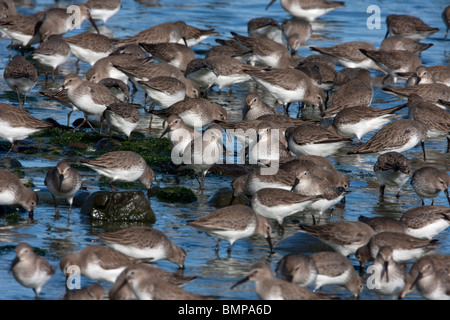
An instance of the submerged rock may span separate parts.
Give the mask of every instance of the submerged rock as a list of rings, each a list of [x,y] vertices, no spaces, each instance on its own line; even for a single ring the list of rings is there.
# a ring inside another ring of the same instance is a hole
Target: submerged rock
[[[207,200],[210,205],[221,208],[222,207],[229,206],[231,201],[232,193],[233,192],[231,188],[221,188],[211,195]],[[234,199],[232,204],[234,205],[239,204],[245,204],[249,203],[249,199],[243,195],[239,195]]]
[[[150,205],[150,202],[143,191],[131,191],[117,192],[99,191],[91,194],[84,203],[81,209],[81,214],[89,215],[93,219],[98,220],[121,221],[139,221],[143,222],[154,223],[156,219],[155,215]]]
[[[165,202],[176,203],[191,203],[197,201],[197,197],[191,189],[183,187],[166,187],[164,188],[156,188],[156,190],[152,191],[153,195],[153,191],[159,201]]]

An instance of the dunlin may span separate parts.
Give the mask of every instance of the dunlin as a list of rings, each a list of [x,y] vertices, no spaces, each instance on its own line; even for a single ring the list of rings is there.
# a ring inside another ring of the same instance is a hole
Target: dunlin
[[[294,127],[288,128],[285,133],[288,145],[290,151],[297,155],[317,155],[326,157],[335,153],[347,144],[353,139],[342,136],[332,131],[317,125],[307,123]]]
[[[258,94],[254,93],[249,93],[245,99],[245,105],[242,111],[242,120],[255,120],[259,117],[266,114],[276,114],[276,110],[265,102]]]
[[[312,257],[301,253],[292,253],[284,256],[277,262],[275,272],[276,277],[286,281],[291,282],[302,287],[309,287],[314,285],[315,283],[318,272],[317,268]]]
[[[409,119],[398,119],[390,122],[383,127],[373,135],[371,139],[348,152],[348,154],[360,154],[377,153],[381,154],[394,151],[401,153],[415,147],[416,145],[421,144],[423,153],[424,160],[426,161],[426,157],[424,141],[426,140],[427,128],[423,123]]]
[[[278,103],[283,105],[287,114],[289,107],[292,102],[304,102],[313,106],[318,107],[323,111],[326,96],[323,90],[315,85],[309,77],[302,71],[295,69],[276,69],[268,71],[247,71],[253,78],[256,82],[262,86],[275,98]]]
[[[43,18],[45,14],[45,11],[40,11],[31,15],[25,14],[20,14],[7,17],[0,20],[0,31],[2,35],[10,39],[12,44],[18,45],[23,52],[24,48],[31,45],[38,43],[41,41],[39,34],[36,30],[41,24]],[[10,50],[10,56],[11,54],[11,48]]]
[[[329,300],[332,296],[327,294],[315,293],[307,289],[290,282],[277,278],[275,278],[272,271],[268,265],[262,262],[253,264],[247,276],[233,284],[232,289],[239,285],[248,281],[255,281],[255,290],[259,298],[263,300]]]
[[[198,44],[208,38],[214,36],[218,35],[218,31],[217,33],[214,29],[200,29],[192,25],[188,24],[185,26],[184,33],[184,39],[180,39],[179,38],[178,43],[187,45],[188,47],[192,47]]]
[[[425,84],[409,86],[386,86],[382,88],[382,91],[396,96],[403,100],[407,100],[410,95],[415,93],[420,96],[425,100],[429,101],[444,109],[448,108],[442,101],[446,102],[450,101],[450,87],[444,84],[440,83],[433,83],[429,84]]]
[[[137,54],[133,53],[128,53],[114,53],[104,58],[99,59],[86,73],[86,80],[97,83],[106,78],[111,78],[120,80],[124,82],[128,84],[129,76],[120,70],[119,71],[119,67],[128,68],[135,68],[142,64],[153,63],[153,58],[149,57],[143,57]],[[136,85],[134,82],[133,84],[135,87]]]
[[[132,36],[125,39],[118,40],[116,43],[116,46],[122,46],[128,44],[151,43],[157,43],[172,42],[176,43],[185,38],[186,23],[182,21],[169,21],[147,28]]]
[[[205,59],[214,56],[226,56],[233,57],[244,63],[251,55],[251,51],[246,48],[242,46],[234,39],[225,40],[223,39],[215,39],[215,42],[219,44],[212,46],[205,54]]]
[[[367,72],[361,70],[366,70],[368,69],[358,68],[353,68],[345,67],[335,72],[335,76],[333,80],[333,88],[336,90],[341,86],[350,81],[356,79],[362,75],[360,74]],[[369,75],[370,77],[370,73],[369,71]],[[322,56],[325,57],[327,56]]]
[[[82,179],[79,173],[75,168],[71,167],[70,163],[62,159],[56,166],[48,170],[45,178],[44,183],[50,191],[52,195],[54,201],[55,211],[55,216],[60,218],[60,213],[56,202],[56,198],[65,198],[69,204],[68,218],[70,215],[71,211],[74,197],[81,187],[82,183]]]
[[[128,266],[139,261],[108,247],[101,245],[89,245],[76,252],[72,252],[63,256],[60,261],[60,269],[66,277],[76,274],[83,276],[92,280],[100,282],[105,281],[110,283],[114,283],[121,272]]]
[[[403,226],[406,234],[419,238],[431,239],[446,229],[450,226],[450,208],[442,206],[436,206],[432,205],[430,206],[421,206],[409,209],[401,215],[399,221]]]
[[[99,32],[94,20],[92,18],[90,12],[90,8],[83,4],[77,4],[77,6],[70,6],[66,8],[51,8],[45,11],[44,17],[42,19],[42,23],[38,29],[39,36],[41,41],[44,41],[52,35],[63,35],[70,31],[81,27],[81,26],[85,20],[89,20],[93,27]],[[75,20],[73,15],[78,16]]]
[[[443,169],[435,167],[429,166],[425,166],[415,170],[411,178],[411,185],[416,194],[421,198],[422,205],[426,205],[425,204],[423,199],[432,198],[431,205],[433,205],[436,197],[443,191],[445,194],[450,205],[450,197],[448,189],[450,184],[450,177],[448,173]]]
[[[295,58],[292,57],[288,49],[282,44],[270,39],[264,38],[247,37],[233,32],[231,32],[235,40],[243,46],[252,52],[252,54],[248,60],[249,65],[260,65],[269,67],[275,69],[281,69],[292,68],[296,66],[298,62]]]
[[[142,48],[149,53],[155,60],[173,65],[179,69],[183,72],[185,72],[188,64],[190,61],[196,58],[194,51],[189,47],[183,44],[166,42],[167,43],[141,43]]]
[[[433,260],[428,257],[424,257],[417,263],[417,267],[418,273],[412,285],[412,286],[416,288],[423,297],[428,300],[450,300],[450,275],[444,271],[436,268],[434,264]]]
[[[415,40],[422,40],[428,37],[438,31],[439,29],[428,25],[418,17],[407,15],[390,14],[386,18],[386,24],[388,30],[385,37],[389,35],[393,36],[397,35]]]
[[[282,8],[294,17],[306,19],[312,21],[325,14],[334,10],[345,7],[344,1],[313,0],[280,0]],[[266,11],[273,3],[277,0],[271,0],[271,1],[266,7]]]
[[[109,56],[114,50],[114,46],[112,40],[106,36],[100,34],[89,32],[85,32],[69,37],[63,37],[64,41],[69,45],[70,51],[77,59],[87,63],[92,66],[100,59]]]
[[[105,120],[108,127],[109,127],[110,137],[113,131],[124,133],[127,137],[129,141],[131,134],[138,126],[141,117],[140,113],[138,109],[138,105],[127,102],[114,102],[116,103],[109,104],[104,111],[102,116]]]
[[[105,296],[105,290],[100,284],[96,283],[95,284],[91,284],[83,288],[77,289],[67,290],[65,294],[64,295],[63,300],[104,300]]]
[[[442,18],[446,27],[445,38],[446,41],[447,39],[448,32],[450,25],[450,5],[443,10],[442,14]]]
[[[167,122],[167,126],[162,133],[160,137],[161,138],[167,134],[167,136],[171,144],[172,148],[172,154],[177,156],[181,158],[187,146],[196,138],[201,137],[201,132],[197,131],[190,127],[184,125],[183,121],[177,114],[173,114],[168,117]]]
[[[332,248],[337,252],[345,256],[353,254],[361,247],[367,244],[375,233],[375,231],[367,224],[357,221],[337,221],[321,225],[316,225],[312,226],[308,225],[300,225],[300,231],[317,238]]]
[[[27,243],[21,242],[16,247],[16,256],[12,262],[9,270],[11,272],[18,283],[27,288],[33,289],[36,299],[39,299],[39,296],[43,287],[55,273],[54,267],[42,256],[36,254],[32,246]]]
[[[263,69],[265,67],[261,67],[249,65],[231,57],[219,57],[211,57],[206,59],[213,65],[214,72],[217,76],[214,81],[213,85],[216,85],[218,88],[218,92],[221,93],[223,87],[228,87],[228,91],[231,95],[232,91],[232,85],[237,84],[243,83],[251,80],[251,76],[248,73],[248,71],[258,71]]]
[[[450,275],[450,255],[447,254],[431,253],[420,258],[414,262],[409,271],[406,275],[406,284],[403,290],[399,295],[399,299],[403,298],[410,292],[417,289],[415,281],[419,275],[420,271],[419,268],[419,264],[423,266],[432,262],[434,271],[439,272],[441,277],[444,278]],[[440,281],[430,281],[429,285],[424,286],[423,287],[424,283],[422,283],[422,289],[428,288],[430,293],[436,292],[437,293],[441,290],[439,285],[434,285]],[[433,290],[435,287],[436,291]]]
[[[299,170],[308,172],[312,175],[320,178],[320,180],[326,180],[331,186],[340,187],[348,189],[350,185],[350,180],[348,176],[339,171],[331,161],[327,158],[322,156],[310,155],[300,155],[284,163],[280,167],[280,169],[286,171],[295,179],[296,172]],[[292,182],[291,186],[294,184]]]
[[[447,152],[449,152],[450,146],[450,113],[432,103],[425,100],[417,94],[411,94],[408,98],[408,117],[413,120],[418,121],[426,125],[427,129],[427,137],[430,138],[441,137],[443,136],[447,138]]]
[[[403,232],[392,232],[387,231],[374,234],[366,244],[357,249],[355,256],[360,263],[362,269],[368,261],[374,261],[380,249],[385,246],[389,246],[392,250],[393,260],[399,263],[412,261],[416,260],[426,254],[431,252],[438,247],[438,241],[436,240],[422,239],[411,236]]]
[[[194,128],[202,128],[210,124],[215,120],[226,120],[227,116],[227,110],[219,104],[210,102],[208,99],[202,98],[188,98],[188,97],[183,100],[176,103],[167,108],[159,110],[151,110],[150,113],[159,117],[167,119],[171,114],[177,114],[183,121],[185,125]]]
[[[186,78],[191,80],[198,84],[199,87],[206,96],[207,92],[215,82],[218,76],[215,69],[215,65],[207,58],[196,58],[191,60],[188,64],[186,68],[185,74]],[[223,58],[223,55],[218,56]]]
[[[295,178],[293,174],[286,172],[280,168],[275,175],[269,174],[265,174],[262,168],[256,168],[248,173],[238,177],[233,180],[232,184],[233,194],[230,203],[231,204],[237,196],[242,195],[248,196],[250,198],[258,191],[264,188],[275,188],[282,189],[290,191],[294,182]]]
[[[280,25],[274,18],[266,17],[259,17],[251,19],[247,23],[247,32],[250,37],[254,37],[267,38],[275,41],[279,43],[283,43],[283,38],[282,29]]]
[[[93,20],[102,20],[104,24],[113,16],[119,11],[122,5],[121,0],[89,0],[85,3],[90,9],[90,13]]]
[[[433,46],[433,43],[422,43],[409,38],[407,38],[400,36],[392,36],[384,39],[381,44],[379,50],[381,51],[402,50],[410,52],[420,56],[422,52]]]
[[[284,219],[287,217],[303,211],[313,202],[323,197],[319,195],[303,195],[286,190],[277,188],[264,188],[257,191],[251,198],[251,207],[256,213],[267,218],[276,220],[280,228],[284,230],[283,223]]]
[[[383,82],[390,76],[396,84],[398,77],[407,78],[414,73],[418,66],[422,65],[422,61],[416,54],[401,50],[392,50],[388,51],[380,50],[370,50],[360,49],[361,53],[366,56],[374,62],[387,76],[383,80]]]
[[[405,230],[404,225],[397,219],[392,217],[380,216],[370,217],[362,216],[362,215],[358,217],[358,221],[360,221],[366,223],[377,233],[388,231],[389,232],[404,232]]]
[[[184,100],[187,95],[193,98],[197,98],[200,94],[199,90],[192,93],[192,95],[188,93],[185,83],[174,77],[168,76],[157,76],[144,81],[138,81],[141,88],[143,88],[147,96],[152,102],[152,109],[156,106],[160,106],[166,108],[180,101]]]
[[[50,67],[52,71],[51,74],[53,81],[54,79],[54,74],[56,70],[59,66],[64,64],[69,59],[70,55],[70,48],[68,44],[59,36],[55,35],[40,43],[40,44],[32,54],[33,59],[34,59],[41,65],[45,67]]]
[[[13,0],[2,0],[0,3],[0,19],[6,18],[7,17],[14,16],[19,14],[16,8],[16,6]]]
[[[3,75],[6,83],[13,91],[17,93],[18,102],[21,107],[25,104],[27,95],[35,86],[37,82],[38,78],[38,73],[36,69],[33,64],[26,60],[24,56],[20,55],[15,55],[5,68]],[[20,98],[20,94],[24,95],[23,100]]]
[[[306,20],[298,19],[285,19],[282,24],[282,30],[285,37],[288,45],[291,50],[291,54],[294,55],[303,43],[309,40],[312,34],[312,27],[310,22]]]
[[[331,285],[336,285],[343,286],[355,297],[359,297],[364,288],[363,279],[356,273],[353,265],[348,258],[337,252],[327,251],[311,254],[310,257],[313,261],[317,269],[317,274],[315,282],[314,292],[324,286]]]
[[[257,214],[250,207],[242,205],[232,205],[217,210],[195,220],[188,221],[187,225],[207,233],[211,236],[219,239],[214,250],[218,255],[220,240],[225,240],[229,242],[229,245],[227,251],[230,255],[233,243],[237,240],[248,238],[254,235],[260,235],[266,238],[268,243],[270,252],[273,253],[273,248],[271,240],[272,225],[268,219]]]
[[[373,96],[373,89],[371,83],[370,74],[368,70],[364,69],[359,69],[359,75],[356,75],[354,80],[351,80],[340,86],[335,92],[332,97],[331,103],[327,103],[327,109],[321,113],[322,118],[330,118],[335,116],[340,111],[346,108],[360,106],[367,107],[371,104]]]
[[[409,159],[405,156],[400,153],[394,151],[392,152],[388,152],[380,155],[374,165],[373,170],[379,183],[380,187],[380,196],[383,197],[385,193],[385,186],[391,186],[395,187],[396,193],[396,197],[399,198],[401,189],[409,179],[411,175],[411,165]]]
[[[73,130],[74,132],[87,122],[93,130],[95,130],[89,122],[87,117],[90,115],[98,115],[102,118],[103,113],[108,105],[118,102],[122,102],[117,97],[110,92],[108,88],[103,85],[84,80],[79,76],[71,73],[64,77],[64,81],[60,90],[67,89],[67,94],[70,101],[80,110],[84,113],[84,120]],[[100,133],[102,128],[101,126]]]
[[[183,269],[186,256],[185,250],[177,245],[163,232],[154,228],[137,226],[135,227],[129,227],[117,231],[101,233],[97,236],[106,243],[110,247],[122,253],[137,259],[147,259],[153,262],[160,260],[167,260],[173,262],[179,267]]]
[[[222,163],[223,159],[223,150],[224,148],[222,140],[222,130],[218,125],[214,124],[207,128],[201,136],[195,138],[186,147],[181,158],[182,162],[189,168],[192,169],[199,185],[200,190],[203,190],[205,186],[205,178],[210,168],[217,163]],[[171,161],[174,161],[173,157]]]
[[[120,101],[125,102],[130,102],[130,89],[128,85],[124,82],[122,80],[111,78],[105,78],[97,82],[107,87]]]
[[[375,293],[381,297],[385,296],[392,297],[398,296],[398,295],[403,289],[406,283],[406,276],[404,267],[393,259],[393,249],[389,246],[382,246],[379,250],[370,271],[373,276],[370,277],[372,287]]]
[[[317,47],[319,46],[310,47],[311,50],[319,53],[329,57],[338,64],[345,67],[349,68],[353,68],[372,69],[379,70],[379,68],[375,65],[373,61],[361,53],[360,49],[369,50],[377,50],[375,46],[365,41],[351,41],[349,42],[345,42],[334,46],[328,47]]]
[[[336,74],[334,62],[331,61],[328,57],[320,55],[310,55],[298,63],[296,69],[300,70],[310,77],[314,84],[327,92],[327,98],[325,102],[328,102],[328,91],[332,89],[334,85],[333,82]],[[329,61],[323,61],[328,59]],[[322,59],[317,59],[319,57]],[[327,62],[331,62],[331,64]]]
[[[20,108],[4,103],[0,103],[0,138],[8,140],[11,144],[11,148],[7,152],[4,157],[7,157],[14,147],[15,141],[22,140],[39,131],[53,127],[53,124],[47,122],[36,118],[30,115],[24,108]]]
[[[189,276],[177,275],[176,273],[172,273],[156,266],[156,265],[148,263],[134,263],[125,268],[119,275],[116,280],[114,284],[110,289],[108,293],[108,298],[111,300],[124,300],[137,299],[131,287],[126,278],[128,271],[132,269],[138,269],[142,270],[143,276],[150,279],[157,279],[164,280],[173,284],[177,286],[182,287],[188,283],[198,278],[194,276]]]
[[[213,298],[192,293],[164,279],[150,278],[143,268],[127,268],[126,280],[138,300],[210,300]]]
[[[113,151],[104,154],[96,158],[88,160],[80,160],[80,164],[88,167],[111,180],[110,185],[112,192],[116,189],[112,184],[115,181],[123,181],[127,182],[138,181],[142,183],[146,188],[149,199],[150,197],[150,189],[155,178],[155,173],[147,164],[144,158],[143,158],[138,154],[132,151]]]
[[[367,106],[363,106],[347,107],[337,112],[334,118],[330,129],[332,129],[339,135],[352,138],[356,136],[360,143],[363,143],[362,138],[365,134],[379,129],[391,121],[403,117],[399,114],[395,114],[395,112],[405,107],[404,105],[390,108],[374,108]]]
[[[422,66],[417,67],[414,74],[407,80],[407,85],[429,84],[436,83],[444,84],[450,87],[450,66],[446,65],[438,65],[426,66],[420,65]]]

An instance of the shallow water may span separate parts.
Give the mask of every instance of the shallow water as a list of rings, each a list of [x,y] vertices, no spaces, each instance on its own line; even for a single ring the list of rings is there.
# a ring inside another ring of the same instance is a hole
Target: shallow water
[[[286,254],[296,251],[308,254],[328,248],[319,241],[298,232],[298,222],[309,222],[309,214],[300,214],[286,219],[285,233],[281,236],[274,232],[275,254],[269,255],[266,240],[256,237],[235,242],[231,255],[226,254],[226,244],[222,243],[218,257],[214,251],[216,239],[185,225],[187,221],[204,215],[217,209],[208,202],[209,197],[221,188],[229,188],[234,177],[210,174],[206,178],[206,189],[200,193],[196,180],[188,176],[180,178],[180,185],[192,188],[198,196],[198,201],[187,205],[162,203],[153,198],[151,204],[156,216],[156,222],[153,226],[165,232],[175,242],[187,251],[184,275],[199,277],[185,286],[185,290],[226,300],[245,300],[258,299],[252,283],[246,283],[233,290],[229,289],[237,280],[246,275],[251,265],[258,261],[266,261],[274,269],[277,262]],[[63,218],[55,219],[53,204],[41,201],[35,212],[34,221],[0,229],[0,283],[3,289],[0,293],[0,300],[25,300],[34,298],[32,290],[21,287],[7,270],[15,255],[14,248],[19,242],[27,242],[41,251],[57,271],[43,289],[40,299],[49,300],[60,300],[65,290],[65,279],[58,266],[61,256],[100,241],[93,235],[106,227],[92,222],[88,217],[80,216],[80,207],[74,207],[69,220],[65,216],[66,204],[60,205]],[[432,42],[434,46],[422,53],[423,65],[449,64],[448,42],[444,41],[444,26],[440,15],[447,1],[376,1],[348,1],[347,7],[331,12],[313,23],[314,36],[297,52],[303,57],[311,54],[308,45],[329,46],[348,41],[361,40],[368,41],[378,48],[386,32],[385,17],[393,12],[420,16],[429,25],[439,27],[440,31],[422,42]],[[266,12],[267,1],[187,1],[173,0],[167,1],[124,1],[122,10],[107,22],[106,26],[113,36],[120,38],[129,36],[151,26],[167,21],[182,20],[199,28],[214,28],[219,34],[216,38],[228,38],[231,31],[247,35],[247,21],[255,17],[270,16],[281,22],[289,16],[276,1]],[[326,215],[322,218],[330,220],[356,220],[360,215],[398,217],[406,210],[420,205],[420,199],[415,196],[409,184],[405,186],[398,200],[388,188],[386,197],[381,200],[378,195],[378,185],[372,170],[377,157],[372,155],[356,156],[345,155],[350,146],[330,158],[339,170],[351,178],[351,193],[347,196],[345,208],[336,208],[332,216]],[[65,74],[75,71],[75,59],[71,58],[61,69],[54,83],[51,79],[46,83],[42,74],[38,85],[28,94],[27,110],[38,119],[50,117],[65,125],[68,109],[41,97],[38,92],[44,89],[59,87]],[[45,192],[44,179],[46,170],[56,164],[60,158],[50,157],[42,158],[15,152],[11,155],[24,165],[22,169],[38,189]],[[226,92],[218,95],[216,88],[209,96],[211,100],[225,106],[232,120],[239,120],[246,94],[255,88],[255,83],[248,83],[234,86],[231,96]],[[450,170],[450,154],[445,154],[446,142],[442,139],[436,139],[427,143],[428,165],[435,165]],[[394,106],[400,103],[395,97],[381,92],[379,82],[380,74],[372,73],[374,80],[374,97],[372,105],[381,108]],[[366,21],[370,15],[365,12],[369,5],[378,5],[381,10],[380,28],[371,30],[366,27]],[[55,6],[55,1],[39,1],[18,9],[26,14]],[[414,169],[425,165],[420,148],[417,147],[404,153],[411,161]],[[16,98],[4,81],[0,81],[0,102],[17,104]],[[81,173],[89,191],[99,190],[96,173],[86,170]],[[0,42],[0,74],[8,61],[8,39],[2,38]],[[449,254],[450,228],[436,237],[442,243],[437,252]],[[200,58],[210,46],[215,45],[214,38],[210,38],[193,48]],[[175,185],[175,178],[157,173],[157,184],[161,186]],[[326,287],[324,291],[338,293],[342,299],[350,298],[349,292],[339,287]],[[359,298],[365,300],[375,300],[379,299],[367,286]],[[157,266],[174,273],[178,268],[168,261],[158,261]],[[446,198],[442,193],[435,201],[435,205],[448,205]],[[153,131],[143,133],[149,136],[159,136],[160,126],[156,124]],[[143,93],[138,91],[133,101],[143,104]],[[149,117],[143,112],[142,131],[148,126]],[[412,292],[405,299],[422,299],[417,292]],[[90,26],[86,22],[81,29],[71,33],[82,32]],[[88,66],[81,62],[81,73],[87,72]],[[82,278],[82,286],[90,284],[91,280]],[[72,121],[83,114],[73,112]],[[0,217],[3,227],[7,224],[4,217]],[[292,115],[296,114],[296,109],[291,107]],[[359,265],[351,255],[354,266]],[[364,140],[369,139],[373,133],[365,136]]]

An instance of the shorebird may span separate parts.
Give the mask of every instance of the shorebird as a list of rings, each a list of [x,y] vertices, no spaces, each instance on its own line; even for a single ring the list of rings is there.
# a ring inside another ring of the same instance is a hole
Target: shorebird
[[[189,47],[183,44],[166,42],[164,43],[140,43],[139,45],[152,56],[155,60],[173,65],[179,69],[183,72],[185,72],[188,64],[192,60],[196,58],[194,51]]]
[[[242,120],[255,120],[261,116],[266,114],[270,114],[274,115],[276,114],[276,110],[263,101],[262,98],[255,93],[249,93],[245,99],[245,105],[242,111]]]
[[[411,178],[411,185],[416,194],[421,198],[422,205],[425,205],[424,199],[428,198],[432,198],[431,205],[433,205],[436,197],[443,191],[445,194],[450,206],[450,197],[448,189],[450,184],[450,177],[448,173],[444,170],[436,167],[429,166],[425,166],[415,170]]]
[[[138,109],[139,105],[120,101],[122,102],[115,102],[108,105],[102,114],[102,118],[105,119],[106,123],[109,128],[109,135],[111,136],[113,131],[124,133],[127,137],[128,140],[130,140],[131,133],[136,129],[139,124],[141,117],[140,113]]]
[[[155,178],[155,173],[147,164],[144,158],[143,158],[137,153],[130,151],[113,151],[104,154],[96,158],[88,160],[80,160],[80,164],[88,167],[111,180],[109,184],[112,192],[118,188],[113,186],[113,182],[118,181],[124,181],[128,182],[137,181],[141,182],[146,188],[148,197],[150,198],[150,189]]]
[[[385,186],[394,186],[396,189],[396,197],[399,198],[401,189],[409,179],[411,175],[411,165],[409,159],[405,156],[398,152],[392,151],[394,152],[388,152],[380,155],[374,165],[373,170],[380,185],[379,191],[382,198],[385,193]]]
[[[38,78],[38,74],[37,70],[33,64],[32,64],[21,55],[15,55],[12,59],[7,65],[4,71],[3,76],[6,83],[14,92],[16,92],[20,107],[23,108],[26,101],[27,94],[34,88],[37,82]],[[24,95],[23,102],[20,96],[20,94]]]
[[[450,65],[438,65],[426,66],[420,65],[422,66],[418,66],[413,75],[408,79],[407,84],[408,85],[432,84],[435,83],[446,84],[444,85],[450,86]]]
[[[268,17],[258,17],[252,19],[247,22],[247,32],[250,37],[254,37],[267,38],[275,41],[282,44],[283,40],[282,29],[280,25],[275,19]]]
[[[75,289],[67,290],[66,291],[63,297],[63,300],[104,300],[106,291],[105,290],[100,284],[96,283],[87,286],[79,289]]]
[[[161,260],[167,260],[176,264],[179,268],[184,269],[184,264],[186,257],[186,253],[184,249],[177,245],[164,233],[158,229],[141,226],[123,228],[117,231],[105,232],[100,234],[97,236],[110,247],[133,258],[140,259],[147,259],[148,261],[155,262]]]
[[[393,151],[401,153],[415,147],[416,145],[421,144],[423,153],[424,161],[426,161],[425,145],[424,143],[427,133],[427,128],[423,123],[409,119],[399,119],[388,123],[373,135],[371,139],[364,143],[349,151],[348,154],[359,154],[378,153],[380,154]]]
[[[73,130],[74,132],[87,122],[94,131],[94,129],[88,120],[88,115],[98,115],[102,118],[103,113],[108,105],[121,102],[117,97],[110,92],[108,88],[100,84],[81,79],[81,77],[72,73],[65,76],[63,84],[59,90],[61,91],[67,88],[67,95],[70,101],[80,110],[84,113],[84,120]],[[100,127],[100,134],[102,130],[102,126]]]
[[[277,278],[291,282],[302,287],[309,287],[314,285],[318,274],[318,271],[314,261],[310,256],[300,253],[291,253],[284,256],[277,262],[275,270],[275,274]]]
[[[323,15],[334,10],[345,7],[345,3],[342,1],[315,0],[280,0],[282,8],[294,17],[306,19],[310,21],[314,20]],[[266,7],[266,11],[273,3],[277,0],[271,0],[271,1]]]
[[[444,84],[440,83],[430,83],[426,84],[407,86],[386,86],[382,88],[382,91],[396,96],[403,100],[407,100],[411,94],[416,94],[420,96],[425,100],[430,101],[444,110],[448,108],[445,104],[449,104],[450,98],[450,87]]]
[[[58,35],[55,35],[50,37],[46,40],[40,43],[40,44],[32,54],[33,59],[34,59],[40,64],[46,67],[50,67],[52,71],[51,74],[53,81],[54,79],[54,75],[56,70],[59,66],[64,64],[69,58],[71,53],[69,45]]]
[[[65,198],[69,204],[68,218],[69,217],[72,209],[73,200],[75,195],[80,189],[82,184],[82,180],[80,174],[75,168],[71,167],[70,163],[62,159],[56,166],[48,170],[44,180],[44,183],[50,191],[52,195],[54,202],[55,211],[55,215],[58,219],[60,216],[60,212],[57,206],[56,198]]]
[[[15,145],[15,141],[22,140],[39,131],[53,127],[53,124],[36,118],[32,116],[23,108],[19,108],[9,104],[0,103],[0,138],[8,140],[11,144],[11,148],[7,152],[4,157],[7,157],[13,149]]]
[[[403,225],[404,232],[417,238],[432,239],[450,226],[450,208],[443,206],[430,205],[426,206],[421,206],[409,209],[401,215],[399,221]]]
[[[39,296],[43,287],[55,273],[55,270],[45,258],[35,253],[33,247],[27,243],[21,242],[16,247],[16,256],[12,262],[9,269],[18,283],[27,288],[33,289],[36,299],[39,299]]]
[[[121,0],[88,0],[85,4],[90,8],[90,13],[93,20],[102,20],[104,24],[121,9],[122,5]]]
[[[248,281],[255,281],[255,289],[259,298],[263,300],[328,300],[333,298],[335,296],[322,293],[316,293],[290,282],[277,278],[275,278],[272,271],[268,265],[262,262],[256,262],[251,268],[247,276],[237,281],[231,288],[232,289],[239,285]]]
[[[237,240],[244,239],[254,235],[260,235],[266,238],[271,253],[273,253],[273,248],[271,240],[272,225],[268,219],[255,213],[254,210],[247,206],[241,205],[231,205],[217,210],[195,220],[188,221],[187,225],[205,232],[218,239],[215,249],[216,255],[219,250],[219,245],[222,240],[228,241],[229,245],[227,251],[230,255],[233,243]]]
[[[291,50],[291,55],[294,55],[303,43],[309,40],[312,34],[312,27],[310,22],[306,20],[299,19],[293,18],[295,19],[285,19],[281,26],[283,33],[287,41],[288,46]]]
[[[382,51],[401,50],[407,51],[415,54],[421,56],[422,51],[424,51],[433,46],[433,43],[422,43],[409,38],[407,38],[400,36],[392,36],[384,39],[378,49]]]
[[[391,36],[398,35],[418,41],[422,40],[426,38],[440,30],[434,27],[431,27],[419,18],[411,15],[405,15],[391,14],[386,17],[387,32],[385,38],[390,34]]]

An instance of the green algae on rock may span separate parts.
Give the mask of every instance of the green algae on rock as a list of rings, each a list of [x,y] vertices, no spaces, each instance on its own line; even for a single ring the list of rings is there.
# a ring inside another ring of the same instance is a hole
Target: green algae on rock
[[[197,201],[197,197],[191,189],[183,187],[166,187],[164,188],[156,188],[155,193],[157,200],[162,202],[177,203],[191,203]]]

